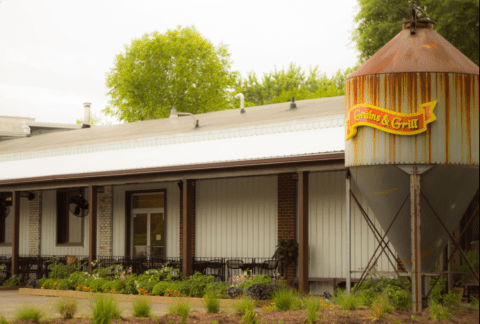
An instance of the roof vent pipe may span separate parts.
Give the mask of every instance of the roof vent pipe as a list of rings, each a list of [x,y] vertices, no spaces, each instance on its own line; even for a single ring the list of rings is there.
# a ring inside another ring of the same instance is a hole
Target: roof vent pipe
[[[240,99],[240,113],[246,113],[246,111],[244,107],[244,95],[241,93],[240,93],[235,96],[235,99]]]
[[[91,103],[84,103],[84,120],[82,128],[89,128],[91,125]]]
[[[290,109],[296,109],[297,107],[295,102],[295,98],[293,97],[292,96],[292,100],[290,104]]]
[[[25,135],[28,137],[31,135],[30,131],[31,131],[30,127],[26,124],[28,123],[24,121],[22,127],[21,127]]]

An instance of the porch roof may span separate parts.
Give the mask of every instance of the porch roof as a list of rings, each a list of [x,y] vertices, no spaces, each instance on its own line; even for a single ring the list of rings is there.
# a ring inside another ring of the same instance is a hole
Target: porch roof
[[[60,143],[63,138],[84,130],[36,136],[38,139],[53,139],[58,142],[56,146],[47,146],[35,150],[24,144],[33,138],[12,141],[17,145],[10,146],[10,155],[0,148],[0,181],[0,185],[23,183],[27,181],[58,180],[69,178],[80,178],[84,175],[89,177],[147,172],[154,169],[157,173],[164,168],[196,166],[200,168],[216,168],[226,163],[272,159],[325,155],[344,152],[345,145],[344,138],[345,134],[343,114],[331,115],[331,112],[343,111],[343,97],[329,99],[330,109],[326,112],[319,108],[316,99],[317,113],[309,114],[311,118],[305,118],[305,111],[296,117],[296,112],[284,111],[284,105],[270,110],[274,118],[268,119],[268,112],[257,115],[252,126],[222,128],[209,131],[191,131],[160,136],[129,139],[132,134],[124,136],[127,140],[119,141],[105,141],[97,142],[89,135],[86,139],[87,145],[80,145],[81,141],[76,141],[78,145],[63,147]],[[178,118],[179,129],[185,128],[185,122],[190,125],[188,129],[194,130],[191,119]],[[274,123],[267,122],[279,119],[278,114],[286,114],[291,120]],[[263,114],[265,121],[256,120]],[[235,118],[242,119],[237,110]],[[209,119],[199,117],[201,123]],[[316,103],[303,104],[304,108]],[[246,115],[256,115],[249,110]],[[107,132],[110,127],[105,127],[102,132]],[[144,122],[139,122],[135,127],[141,126]],[[116,130],[112,128],[111,132],[116,135]],[[163,124],[170,121],[162,120]],[[309,111],[316,111],[310,107]]]

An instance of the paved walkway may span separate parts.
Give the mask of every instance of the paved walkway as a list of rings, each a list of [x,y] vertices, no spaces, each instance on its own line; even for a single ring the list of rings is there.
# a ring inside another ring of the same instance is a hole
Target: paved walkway
[[[4,316],[8,320],[13,319],[17,310],[25,305],[31,306],[35,306],[45,312],[47,318],[61,317],[55,308],[55,303],[61,298],[57,297],[48,297],[40,296],[22,295],[17,292],[19,291],[0,291],[0,316]],[[92,317],[91,307],[93,300],[89,299],[77,299],[79,302],[79,309],[75,317]],[[133,315],[132,306],[132,302],[118,302],[122,317],[128,317]],[[160,316],[167,313],[167,305],[163,304],[152,304],[152,308],[151,311],[153,316]],[[194,307],[194,309],[203,309],[203,307]]]

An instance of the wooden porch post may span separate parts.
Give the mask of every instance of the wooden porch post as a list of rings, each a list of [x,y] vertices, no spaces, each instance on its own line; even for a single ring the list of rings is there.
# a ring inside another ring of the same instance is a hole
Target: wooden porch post
[[[183,245],[181,253],[182,257],[182,268],[184,276],[191,276],[193,273],[193,251],[192,247],[193,231],[193,226],[192,222],[194,218],[193,217],[194,210],[193,209],[192,199],[195,189],[194,184],[194,180],[183,180],[183,218],[182,222],[183,232]]]
[[[308,187],[309,183],[308,180],[309,172],[300,172],[299,175],[298,189],[299,209],[299,289],[301,293],[308,294],[309,292],[309,274],[308,270],[309,266],[309,250],[308,243],[309,245],[308,234]]]
[[[89,263],[88,268],[91,275],[93,268],[92,262],[97,259],[97,198],[98,186],[88,186],[89,192]]]
[[[12,214],[13,218],[12,239],[12,266],[11,270],[13,275],[19,275],[19,241],[20,205],[20,192],[14,191],[12,194]]]

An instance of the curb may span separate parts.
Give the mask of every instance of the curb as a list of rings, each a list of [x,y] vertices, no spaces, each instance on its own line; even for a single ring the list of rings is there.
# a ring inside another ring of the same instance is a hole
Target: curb
[[[19,288],[19,294],[52,297],[63,297],[87,299],[94,299],[101,295],[113,297],[115,300],[123,302],[133,302],[142,299],[144,299],[151,303],[168,304],[172,304],[181,301],[185,301],[194,306],[204,306],[204,302],[203,298],[181,297],[146,296],[118,294],[105,294],[101,293],[85,292],[66,290],[45,290],[26,288]],[[231,300],[219,299],[221,308],[233,308],[235,301]]]

